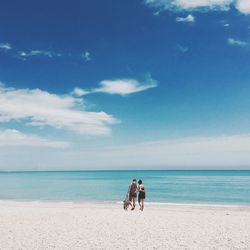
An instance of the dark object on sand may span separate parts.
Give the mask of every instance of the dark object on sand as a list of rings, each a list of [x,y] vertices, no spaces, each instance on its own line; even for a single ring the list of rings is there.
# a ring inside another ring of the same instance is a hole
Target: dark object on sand
[[[123,209],[126,210],[128,209],[131,204],[130,199],[129,201],[128,194],[125,199],[124,201],[123,199]]]

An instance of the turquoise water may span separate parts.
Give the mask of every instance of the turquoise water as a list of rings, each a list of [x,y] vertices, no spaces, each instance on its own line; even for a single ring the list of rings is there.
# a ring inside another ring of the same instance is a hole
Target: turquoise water
[[[147,202],[180,203],[222,204],[246,204],[250,205],[250,171],[172,171],[168,170],[164,171],[159,170],[153,171],[73,171],[51,172],[0,172],[0,199],[35,200],[63,200],[86,201],[123,201],[129,184],[132,178],[142,179],[146,189],[147,197]]]

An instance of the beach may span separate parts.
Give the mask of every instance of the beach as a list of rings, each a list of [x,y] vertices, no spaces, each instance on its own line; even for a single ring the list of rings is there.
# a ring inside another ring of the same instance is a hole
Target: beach
[[[177,205],[173,204],[147,204],[145,209],[142,213],[137,206],[135,211],[123,211],[121,203],[111,203],[97,202],[93,203],[81,202],[43,201],[8,201],[2,200],[0,203],[0,250],[19,249],[119,249],[250,249],[250,206],[244,206]]]

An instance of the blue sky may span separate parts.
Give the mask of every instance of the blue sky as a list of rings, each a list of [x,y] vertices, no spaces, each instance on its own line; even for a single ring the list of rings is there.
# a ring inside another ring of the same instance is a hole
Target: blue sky
[[[0,170],[106,169],[149,168],[250,168],[250,67],[250,5],[248,0],[182,0],[72,1],[3,1],[0,12]]]

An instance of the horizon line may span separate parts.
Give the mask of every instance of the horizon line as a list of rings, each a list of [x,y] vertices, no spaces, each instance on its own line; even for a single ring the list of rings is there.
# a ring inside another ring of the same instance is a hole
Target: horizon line
[[[76,170],[78,169],[68,170],[70,169],[62,170],[0,170],[0,173],[17,173],[28,172],[26,173],[33,172],[93,172],[104,171],[108,172],[115,171],[128,171],[126,172],[135,171],[178,171],[250,171],[250,167],[243,169],[242,168],[238,169],[232,168],[233,169],[228,168],[220,169],[222,168],[210,169],[167,169],[84,169]]]

